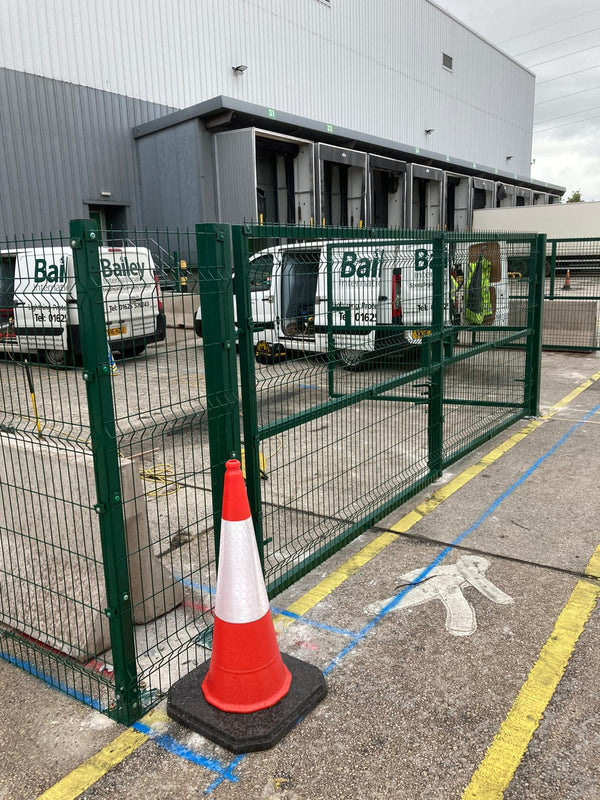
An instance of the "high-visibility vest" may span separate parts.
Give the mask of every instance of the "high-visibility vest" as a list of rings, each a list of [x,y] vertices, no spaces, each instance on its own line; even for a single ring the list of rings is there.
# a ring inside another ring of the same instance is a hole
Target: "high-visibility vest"
[[[469,324],[478,325],[483,323],[484,318],[492,314],[492,308],[490,290],[491,261],[480,255],[476,262],[470,262],[465,283],[465,319]]]
[[[459,284],[454,275],[451,272],[450,277],[450,283],[451,289],[450,287],[451,300],[452,306],[455,307],[456,305],[458,289],[459,289]]]

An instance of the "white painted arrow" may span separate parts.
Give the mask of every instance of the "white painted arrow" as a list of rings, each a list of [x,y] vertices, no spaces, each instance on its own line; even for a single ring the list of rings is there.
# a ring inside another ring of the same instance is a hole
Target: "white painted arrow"
[[[457,636],[470,636],[477,630],[475,610],[462,592],[462,588],[469,584],[479,591],[483,596],[497,604],[512,604],[513,599],[490,582],[484,574],[490,565],[488,560],[479,556],[462,556],[455,564],[436,567],[418,584],[405,595],[392,610],[396,611],[419,605],[434,600],[442,601],[446,609],[446,630],[451,634]],[[402,581],[396,589],[417,581],[424,569],[417,569],[400,576]],[[365,607],[365,613],[376,615],[395,598],[390,597]]]

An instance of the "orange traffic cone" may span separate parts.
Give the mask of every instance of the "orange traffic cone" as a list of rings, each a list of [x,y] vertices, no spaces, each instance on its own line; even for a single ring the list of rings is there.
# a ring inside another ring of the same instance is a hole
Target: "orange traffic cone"
[[[239,460],[228,460],[226,465],[222,513],[212,658],[176,682],[168,692],[167,713],[171,718],[236,753],[268,749],[281,739],[326,696],[327,688],[322,672],[316,667],[279,651],[277,643],[259,558],[248,500]]]
[[[238,460],[228,460],[226,466],[222,515],[219,566],[214,614],[213,648],[209,671],[202,685],[202,690],[207,701],[223,711],[239,713],[249,713],[272,706],[288,692],[292,676],[283,663],[277,643],[258,553],[250,510],[240,464]]]
[[[569,290],[571,289],[570,282],[570,269],[567,269],[564,284],[562,288],[564,290]]]

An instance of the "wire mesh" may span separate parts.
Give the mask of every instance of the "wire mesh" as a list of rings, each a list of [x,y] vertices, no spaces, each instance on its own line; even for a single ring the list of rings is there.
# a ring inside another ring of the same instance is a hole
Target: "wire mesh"
[[[224,459],[241,454],[267,585],[272,596],[436,478],[446,466],[536,406],[536,329],[541,309],[539,239],[522,235],[270,226],[200,226],[196,232],[98,230],[79,221],[76,235],[7,242],[0,255],[0,369],[4,391],[0,420],[2,515],[0,519],[1,656],[121,721],[130,721],[158,700],[175,681],[205,659],[210,649]]]
[[[543,348],[555,350],[581,350],[590,351],[598,349],[600,345],[600,239],[549,239],[547,243],[544,297],[544,322],[542,332]]]
[[[90,402],[85,389],[100,377],[108,380],[113,431],[108,444],[117,465],[118,504],[125,531],[125,556],[119,559],[129,586],[130,638],[133,648],[134,716],[156,701],[178,677],[207,656],[212,618],[210,612],[215,573],[210,474],[206,442],[206,395],[202,357],[193,329],[184,326],[198,306],[189,285],[196,285],[194,237],[179,231],[97,231],[99,270],[92,278],[100,287],[101,329],[90,330],[90,319],[79,318],[73,252],[66,237],[7,242],[0,257],[2,408],[0,434],[2,440],[1,609],[2,656],[90,704],[122,719],[122,687],[115,686],[126,652],[114,652],[113,620],[122,610],[111,605],[106,546],[100,529],[103,510],[93,429],[109,430],[108,422]],[[84,361],[83,344],[92,336],[100,339],[97,377]]]
[[[533,378],[528,376],[531,288],[537,257],[534,237],[450,234],[428,231],[320,229],[269,225],[238,228],[246,243],[237,247],[235,278],[242,358],[249,378],[241,387],[253,400],[244,404],[245,440],[258,465],[254,499],[261,505],[259,541],[263,542],[265,571],[271,594],[284,587],[403,500],[439,476],[442,468],[527,412]],[[509,262],[518,256],[522,263],[518,299],[512,297]],[[243,335],[244,321],[251,316],[249,337]],[[255,414],[255,429],[245,418]]]

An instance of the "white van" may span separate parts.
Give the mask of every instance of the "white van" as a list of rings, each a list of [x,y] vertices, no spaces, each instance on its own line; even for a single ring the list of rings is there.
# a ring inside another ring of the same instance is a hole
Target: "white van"
[[[254,333],[255,352],[259,360],[281,360],[290,349],[306,352],[328,352],[328,309],[332,312],[334,346],[343,364],[349,368],[356,367],[386,339],[399,349],[420,344],[429,331],[433,304],[432,243],[416,243],[358,240],[316,241],[272,247],[259,252],[250,259],[250,280],[253,324],[262,329]],[[444,321],[446,325],[461,323],[462,300],[459,287],[463,281],[451,281],[450,275],[466,275],[469,262],[477,259],[483,250],[492,262],[491,288],[493,312],[485,321],[485,325],[506,325],[508,318],[508,276],[506,252],[499,242],[473,244],[465,243],[446,244],[446,268],[444,272]],[[202,335],[201,308],[196,313],[196,334]],[[374,324],[389,326],[389,331],[372,331]],[[351,326],[353,330],[347,334],[339,330],[339,326]],[[409,326],[407,330],[393,331],[398,325]],[[328,276],[328,258],[331,265]]]
[[[0,251],[0,353],[23,353],[43,355],[48,364],[55,366],[66,365],[81,352],[73,257],[71,248],[44,247],[40,246],[27,249]],[[100,247],[100,258],[107,340],[112,350],[120,352],[122,356],[139,355],[149,343],[164,340],[166,333],[165,317],[153,260],[148,248],[128,247]]]

